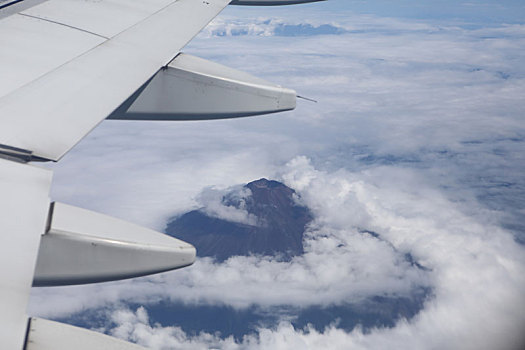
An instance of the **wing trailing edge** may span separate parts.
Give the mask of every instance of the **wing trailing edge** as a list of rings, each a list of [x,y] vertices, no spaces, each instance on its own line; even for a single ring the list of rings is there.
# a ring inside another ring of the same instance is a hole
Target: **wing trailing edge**
[[[284,88],[240,71],[200,58],[185,54],[179,54],[175,59],[162,69],[114,112],[107,119],[138,120],[196,120],[219,119],[242,117],[281,112],[294,109],[296,105],[296,94],[294,90]]]

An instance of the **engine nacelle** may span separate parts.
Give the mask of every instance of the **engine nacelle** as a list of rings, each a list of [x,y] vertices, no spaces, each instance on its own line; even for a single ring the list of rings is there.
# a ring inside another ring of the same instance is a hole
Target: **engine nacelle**
[[[260,6],[269,6],[286,5],[297,4],[308,3],[312,2],[325,1],[326,0],[232,0],[229,5],[237,5]]]

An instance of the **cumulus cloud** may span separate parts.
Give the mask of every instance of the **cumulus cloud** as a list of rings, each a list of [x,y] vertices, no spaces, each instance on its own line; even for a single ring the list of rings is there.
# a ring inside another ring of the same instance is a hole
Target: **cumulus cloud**
[[[409,295],[415,287],[432,287],[432,296],[412,320],[399,320],[394,328],[345,331],[333,325],[324,331],[294,329],[287,321],[272,328],[265,328],[239,342],[211,334],[189,335],[174,327],[163,327],[148,319],[145,310],[117,310],[112,317],[114,324],[107,332],[156,348],[184,347],[191,348],[312,348],[503,349],[519,345],[524,323],[525,260],[522,246],[516,242],[525,232],[522,221],[525,206],[523,96],[525,89],[525,30],[523,25],[473,28],[360,16],[339,18],[336,24],[313,14],[299,22],[261,18],[253,31],[238,31],[239,36],[217,36],[229,26],[220,20],[190,46],[187,51],[298,89],[301,94],[319,99],[319,104],[300,104],[295,112],[262,118],[200,123],[105,123],[55,167],[56,174],[52,197],[161,229],[170,217],[206,205],[218,216],[250,221],[245,212],[222,205],[221,190],[262,177],[280,179],[298,192],[316,216],[305,237],[305,255],[286,263],[269,258],[234,257],[219,265],[203,258],[190,268],[153,277],[101,285],[33,290],[30,312],[53,318],[88,309],[128,302],[148,304],[166,300],[195,304],[220,304],[241,308],[251,305],[328,305],[362,300],[373,295]],[[325,24],[346,30],[333,36],[275,37],[275,29],[282,23],[300,27],[301,22],[316,28]],[[249,27],[251,19],[234,21],[234,26]],[[404,259],[408,252],[425,270]]]
[[[377,349],[392,348],[415,349],[438,349],[442,348],[467,349],[493,349],[494,344],[498,349],[520,350],[523,343],[519,337],[503,335],[504,342],[492,340],[483,344],[470,338],[465,339],[457,346],[450,347],[450,339],[443,337],[441,324],[433,324],[431,329],[421,329],[405,321],[399,323],[395,329],[377,329],[370,333],[363,333],[361,329],[356,329],[350,333],[345,332],[334,326],[327,327],[322,333],[309,326],[304,329],[296,329],[288,323],[283,322],[273,329],[261,329],[257,335],[247,335],[238,343],[231,336],[224,339],[215,334],[202,332],[196,336],[190,337],[178,327],[164,327],[150,324],[147,313],[144,309],[140,308],[134,312],[130,310],[119,310],[113,313],[111,318],[115,326],[108,330],[112,335],[128,340],[133,340],[138,343],[153,349],[170,349],[174,348],[187,349],[287,349],[291,348],[312,349],[326,348],[331,349]]]
[[[386,347],[413,349],[495,349],[517,349],[521,342],[521,331],[525,325],[525,319],[521,311],[525,305],[522,294],[525,283],[525,261],[522,248],[516,245],[511,235],[497,227],[484,226],[459,211],[457,206],[430,188],[418,188],[409,194],[395,186],[384,184],[382,172],[363,174],[349,174],[344,171],[330,174],[315,170],[305,158],[298,158],[288,164],[287,182],[298,187],[307,202],[318,205],[314,209],[325,224],[340,222],[339,213],[334,213],[327,201],[322,201],[328,191],[330,198],[347,197],[353,205],[367,212],[369,225],[377,228],[381,235],[397,248],[411,252],[432,270],[431,278],[435,296],[425,304],[425,308],[412,321],[400,320],[393,329],[374,329],[367,333],[358,328],[348,334],[333,325],[321,333],[312,328],[296,330],[286,322],[272,329],[261,329],[257,335],[248,336],[240,343],[205,333],[189,339],[185,333],[174,327],[150,326],[144,310],[116,312],[112,333],[161,350],[174,344],[194,348],[288,348],[295,345],[304,348],[331,348],[382,349]],[[251,261],[243,259],[238,266],[234,258],[224,265],[203,267],[199,265],[184,278],[192,279],[192,293],[198,297],[213,291],[220,294],[229,289],[237,301],[244,295],[250,297],[249,301],[262,303],[280,285],[286,287],[276,293],[281,301],[289,297],[301,303],[316,302],[316,296],[333,289],[330,300],[345,299],[361,292],[365,295],[376,292],[367,288],[377,283],[382,291],[395,289],[397,279],[402,285],[408,267],[397,270],[389,256],[389,249],[376,240],[353,236],[347,231],[344,235],[325,236],[315,240],[315,229],[306,245],[310,248],[304,259],[315,259],[316,265],[301,270],[302,265],[296,262],[277,271],[270,268],[271,261]],[[348,214],[346,221],[348,227],[364,224],[360,219],[356,221]],[[265,289],[263,294],[249,287],[254,284]],[[178,290],[183,289],[186,282],[183,278],[179,281]],[[228,302],[228,296],[217,297],[216,301]],[[340,243],[348,243],[347,248],[338,250]],[[240,291],[222,287],[237,285]],[[353,251],[343,258],[346,249]]]
[[[254,258],[234,258],[221,265],[213,265],[207,260],[201,261],[191,269],[160,277],[155,288],[131,281],[124,289],[133,290],[142,302],[153,295],[160,299],[206,299],[215,303],[290,303],[306,304],[349,299],[380,292],[402,293],[412,280],[420,284],[424,276],[396,260],[393,248],[412,252],[431,272],[429,277],[434,296],[426,302],[424,309],[411,320],[400,319],[392,329],[378,328],[364,333],[359,327],[348,333],[333,325],[321,332],[311,328],[295,329],[286,321],[272,328],[261,328],[257,334],[245,336],[241,342],[206,333],[191,337],[179,328],[151,324],[144,309],[134,311],[119,309],[111,313],[112,326],[105,330],[112,334],[157,349],[167,349],[174,346],[191,349],[216,347],[226,349],[258,348],[262,349],[298,347],[315,349],[321,346],[331,348],[382,349],[386,347],[413,349],[519,349],[525,318],[521,311],[525,305],[522,294],[525,283],[525,260],[522,248],[515,243],[511,234],[495,226],[482,225],[459,210],[460,204],[451,202],[431,188],[418,187],[409,192],[385,180],[381,170],[355,174],[344,171],[329,173],[315,169],[305,157],[299,157],[289,163],[283,176],[289,185],[296,185],[304,199],[313,206],[319,220],[306,242],[307,254],[289,264]],[[338,205],[358,208],[367,213],[365,221],[347,216],[346,223],[347,228],[364,225],[374,228],[388,243],[346,229],[331,227],[341,225],[340,213],[335,213],[328,201],[320,201],[327,196],[328,191],[331,199],[346,198],[348,203],[340,199]],[[120,300],[126,293],[122,289]]]
[[[301,22],[298,18],[295,24],[283,19],[275,18],[270,19],[254,18],[249,22],[244,19],[240,20],[235,18],[222,16],[216,19],[207,26],[200,35],[203,37],[226,36],[283,36],[288,37],[303,36],[326,35],[342,34],[347,32],[348,30],[337,23],[317,23],[314,21],[310,23]]]
[[[163,327],[159,325],[150,325],[148,315],[144,308],[139,308],[135,312],[125,309],[118,310],[112,313],[111,320],[116,326],[108,331],[110,334],[121,339],[129,340],[152,349],[185,349],[189,350],[198,349],[239,349],[232,336],[224,339],[217,335],[203,332],[196,336],[189,336],[179,327]]]
[[[251,196],[251,190],[242,186],[236,186],[222,190],[211,188],[204,189],[197,199],[202,211],[211,217],[219,218],[227,221],[240,223],[252,226],[258,226],[258,217],[246,211],[246,199]]]
[[[411,321],[400,320],[393,329],[375,329],[365,335],[359,328],[347,334],[333,326],[322,334],[312,330],[292,330],[290,325],[282,325],[275,329],[262,329],[257,337],[239,345],[266,348],[281,344],[290,332],[297,341],[313,348],[323,339],[329,344],[337,345],[331,337],[335,334],[358,348],[379,349],[391,343],[410,349],[428,348],[475,349],[503,348],[518,341],[525,319],[520,310],[525,306],[522,293],[525,283],[525,260],[522,247],[517,245],[510,234],[495,226],[483,226],[460,211],[457,204],[449,201],[432,188],[418,187],[409,192],[384,180],[382,169],[355,174],[343,170],[331,173],[316,170],[305,157],[299,157],[289,163],[283,176],[289,185],[295,185],[318,219],[305,240],[306,254],[287,263],[253,257],[235,257],[222,264],[214,264],[208,259],[199,260],[192,268],[142,281],[137,280],[116,285],[110,290],[119,294],[116,298],[103,291],[101,305],[115,299],[146,303],[156,300],[181,300],[188,303],[229,304],[235,307],[245,307],[253,303],[266,306],[280,304],[301,305],[359,302],[365,296],[380,294],[407,294],[413,286],[428,282],[432,287],[434,296],[426,302],[424,309]],[[189,337],[179,330],[149,325],[142,310],[134,316],[125,312],[132,321],[121,320],[114,333],[157,348],[166,348]],[[188,341],[229,348],[231,340],[201,335]],[[413,254],[430,272],[422,271],[403,260],[397,250]],[[356,227],[374,228],[383,240],[360,233]],[[363,218],[352,217],[353,211],[364,212]],[[89,293],[91,302],[98,298]],[[339,207],[340,211],[333,211],[334,205]]]

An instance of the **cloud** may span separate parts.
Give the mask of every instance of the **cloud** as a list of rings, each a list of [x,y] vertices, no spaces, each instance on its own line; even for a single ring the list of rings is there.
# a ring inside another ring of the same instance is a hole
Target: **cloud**
[[[193,337],[189,336],[178,327],[162,327],[159,325],[150,325],[147,313],[144,308],[139,308],[134,312],[125,309],[115,311],[111,316],[111,320],[117,326],[110,330],[110,334],[121,339],[129,340],[152,349],[219,349],[239,349],[232,336],[223,340],[217,335],[210,334],[203,332],[198,335]]]
[[[344,348],[352,345],[358,349],[379,349],[389,346],[410,349],[433,348],[468,349],[517,349],[525,320],[521,312],[525,304],[522,293],[525,282],[525,261],[522,248],[516,245],[511,235],[496,227],[486,227],[464,215],[450,202],[432,189],[419,187],[408,193],[384,182],[382,171],[374,172],[365,175],[347,174],[343,171],[332,174],[316,171],[305,158],[297,158],[288,165],[289,171],[285,176],[289,185],[295,185],[308,204],[316,203],[314,210],[325,224],[341,224],[340,213],[334,213],[324,198],[348,198],[350,204],[343,200],[335,204],[359,207],[368,213],[368,225],[376,227],[382,236],[398,249],[412,252],[423,264],[432,270],[431,278],[435,297],[427,302],[424,309],[412,321],[400,320],[393,329],[376,329],[364,334],[359,328],[350,333],[346,333],[334,326],[321,333],[313,329],[297,330],[284,322],[275,329],[261,329],[257,336],[246,337],[238,348],[284,348],[297,345],[306,348]],[[398,271],[389,258],[388,248],[376,240],[353,236],[347,231],[343,234],[327,235],[326,227],[318,229],[325,234],[316,240],[314,232],[306,244],[309,250],[305,258],[316,262],[303,271],[297,262],[276,271],[272,270],[270,261],[241,259],[238,266],[234,258],[222,266],[198,266],[185,277],[193,280],[191,293],[197,298],[212,292],[217,292],[216,302],[227,302],[233,293],[249,296],[251,302],[261,303],[281,284],[286,287],[277,293],[281,301],[289,296],[299,303],[316,302],[316,296],[333,288],[335,294],[328,299],[334,301],[338,292],[348,298],[362,291],[364,296],[377,291],[369,290],[371,284],[379,284],[379,290],[392,290],[396,284],[392,279],[406,284],[402,276],[411,270],[405,266]],[[156,348],[168,348],[170,343],[151,343],[148,337],[158,340],[158,333],[172,332],[168,339],[181,339],[181,331],[175,328],[151,327],[143,318],[144,310],[138,310],[137,316],[127,313],[135,327],[128,338]],[[201,343],[201,347],[218,346],[225,349],[234,346],[230,339],[223,340],[213,336],[200,334],[191,341]],[[362,225],[363,221],[348,215],[346,220],[347,226]],[[148,330],[147,336],[137,337],[136,333],[145,326]],[[185,283],[183,279],[172,296],[179,294]],[[257,288],[251,289],[250,284],[256,284],[265,293],[257,293]],[[222,287],[228,285],[235,286],[242,292]],[[344,249],[336,248],[343,242],[349,245]],[[115,331],[118,335],[123,326],[119,325]],[[228,289],[230,296],[220,296]],[[303,301],[301,290],[308,294]],[[237,295],[231,299],[238,301],[242,296]],[[352,251],[344,258],[346,249]]]
[[[282,19],[268,19],[254,18],[250,21],[242,20],[231,18],[219,17],[210,23],[199,36],[203,37],[232,36],[281,36],[286,37],[307,36],[344,34],[348,30],[336,23],[324,23],[320,24],[299,22],[295,23],[290,23]]]
[[[222,340],[218,335],[202,332],[196,336],[190,337],[177,327],[165,327],[150,324],[145,310],[140,308],[135,312],[128,310],[120,310],[113,313],[112,317],[115,327],[110,329],[110,333],[116,336],[127,340],[131,339],[140,344],[153,349],[169,349],[173,348],[188,349],[287,349],[291,348],[312,349],[328,348],[333,349],[382,349],[391,347],[409,349],[450,348],[450,339],[442,338],[441,329],[441,324],[436,324],[422,338],[421,330],[406,322],[401,322],[396,329],[378,329],[371,333],[365,334],[358,328],[349,334],[331,325],[321,333],[309,326],[304,329],[296,329],[286,322],[281,323],[274,329],[261,329],[259,334],[245,336],[241,342],[237,342],[231,337]],[[488,342],[477,348],[478,342],[469,338],[453,349],[491,349],[494,342]],[[513,350],[519,350],[523,339],[515,338],[506,338],[504,343],[496,343],[497,348]]]
[[[525,142],[523,92],[525,88],[525,27],[521,25],[474,28],[362,16],[342,18],[334,24],[314,14],[295,22],[261,17],[253,31],[237,37],[216,37],[220,31],[228,31],[228,24],[219,21],[189,46],[188,51],[266,78],[320,100],[318,104],[300,103],[296,112],[260,118],[200,123],[104,123],[56,166],[52,197],[161,229],[170,217],[207,204],[221,216],[249,220],[241,210],[232,212],[219,201],[223,189],[263,177],[279,179],[298,191],[316,217],[305,238],[306,254],[287,263],[260,257],[233,257],[221,265],[203,258],[190,268],[163,275],[123,282],[79,287],[34,289],[30,312],[51,318],[127,302],[148,304],[164,300],[180,301],[190,304],[220,304],[241,308],[251,305],[335,305],[346,302],[357,303],[373,295],[409,295],[416,287],[432,287],[432,296],[412,320],[399,320],[394,328],[344,331],[335,324],[324,331],[294,329],[288,322],[261,330],[240,343],[211,334],[189,335],[174,327],[156,326],[143,311],[115,311],[113,334],[158,348],[173,346],[235,348],[339,348],[476,349],[513,348],[525,327],[524,310],[525,268],[523,246],[517,243],[524,235],[525,186],[523,153]],[[276,25],[301,26],[301,22],[314,28],[327,24],[347,31],[336,35],[286,37],[274,36]],[[405,258],[408,253],[426,269],[420,269]],[[251,20],[236,20],[237,28],[249,27]]]
[[[240,223],[252,226],[258,226],[258,218],[254,215],[249,213],[246,209],[246,199],[251,196],[251,190],[242,186],[235,186],[235,187],[222,190],[211,188],[204,189],[197,199],[198,202],[201,206],[201,210],[209,216],[232,222]],[[227,202],[234,201],[235,205]]]
[[[410,349],[432,348],[465,349],[518,349],[525,320],[521,312],[525,304],[522,293],[525,282],[525,261],[522,248],[515,243],[511,235],[497,227],[481,225],[458,209],[459,205],[449,201],[433,189],[419,186],[409,192],[385,180],[382,170],[358,174],[342,171],[328,173],[314,169],[305,157],[301,157],[290,162],[284,175],[289,185],[295,185],[309,205],[315,203],[319,226],[311,231],[304,260],[285,265],[267,260],[252,258],[232,259],[224,265],[211,265],[206,261],[196,266],[184,276],[172,274],[175,280],[163,279],[169,289],[164,291],[173,299],[192,294],[196,298],[216,298],[215,302],[239,302],[243,296],[249,296],[251,302],[264,303],[292,302],[289,298],[301,304],[319,302],[323,295],[333,302],[340,297],[344,300],[359,295],[369,295],[378,291],[395,291],[396,286],[407,285],[407,274],[419,274],[406,266],[398,270],[392,260],[392,248],[378,240],[346,231],[342,234],[328,232],[331,223],[339,227],[341,219],[322,198],[341,199],[339,205],[359,208],[367,213],[366,227],[374,227],[381,236],[397,249],[410,252],[423,264],[429,268],[434,297],[426,302],[424,309],[410,321],[400,319],[392,329],[372,329],[365,333],[358,327],[348,334],[334,324],[321,333],[312,328],[295,329],[286,321],[274,328],[260,329],[258,334],[245,337],[241,343],[204,333],[192,338],[177,328],[150,325],[144,310],[116,312],[113,321],[116,325],[111,333],[156,348],[168,348],[174,344],[199,348],[283,348],[294,346],[313,349],[322,346],[335,349],[352,346],[358,349],[381,349],[388,346]],[[348,227],[363,225],[363,221],[348,215],[346,221]],[[417,174],[404,177],[417,182]],[[269,300],[274,292],[280,300]],[[191,290],[184,291],[186,284],[191,284]]]
[[[406,295],[414,287],[428,282],[433,289],[433,297],[426,302],[423,310],[411,321],[400,320],[393,329],[374,329],[365,334],[358,329],[348,334],[334,326],[325,332],[293,330],[293,339],[315,348],[322,338],[337,347],[330,338],[335,333],[358,348],[379,349],[388,344],[400,344],[409,349],[427,348],[476,349],[504,348],[513,341],[518,341],[525,319],[520,310],[525,306],[522,293],[525,282],[525,260],[522,247],[517,245],[510,234],[495,226],[482,225],[460,211],[460,205],[452,203],[433,189],[423,186],[417,175],[405,170],[404,178],[420,185],[409,191],[385,179],[383,169],[356,174],[342,170],[332,173],[316,170],[305,157],[299,157],[289,163],[283,176],[288,184],[296,187],[317,218],[305,242],[306,254],[287,263],[256,257],[235,257],[222,264],[213,264],[210,259],[202,259],[191,268],[145,280],[116,284],[111,290],[119,296],[89,293],[90,302],[97,298],[106,299],[101,306],[113,300],[149,303],[153,300],[181,300],[187,303],[226,304],[241,308],[253,304],[270,306],[279,304],[304,305],[349,302],[359,303],[366,296],[381,294]],[[173,339],[188,336],[170,328],[148,326],[141,310],[131,331],[127,320],[117,327],[114,333],[145,344],[172,344]],[[273,329],[262,329],[257,337],[248,341],[250,346],[265,348],[280,344],[291,331],[289,324]],[[397,251],[410,253],[430,271],[423,271],[410,265]],[[360,233],[356,227],[373,228],[383,240]],[[206,335],[208,347],[218,341],[225,349],[230,342]],[[189,343],[203,341],[199,338],[188,337]],[[367,214],[357,218],[351,214],[361,211]],[[104,291],[98,285],[90,288]],[[337,206],[341,209],[335,212],[332,206]]]

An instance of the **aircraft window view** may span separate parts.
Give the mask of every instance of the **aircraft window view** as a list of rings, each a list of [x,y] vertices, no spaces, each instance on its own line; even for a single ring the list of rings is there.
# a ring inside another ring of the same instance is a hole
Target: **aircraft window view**
[[[525,24],[525,2],[512,0],[396,0],[150,0],[0,0],[0,214],[0,294],[2,298],[0,349],[384,349],[521,350],[525,348]]]

